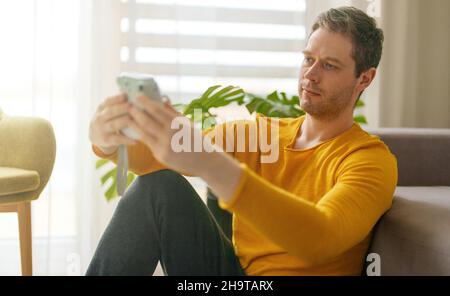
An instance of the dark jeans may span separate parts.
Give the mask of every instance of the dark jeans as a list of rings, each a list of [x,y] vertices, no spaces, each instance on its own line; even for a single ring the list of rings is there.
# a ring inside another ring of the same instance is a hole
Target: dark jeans
[[[187,180],[182,176],[170,170],[164,170],[138,178],[130,188],[120,202],[108,227],[103,235],[88,269],[86,275],[90,276],[99,275],[153,275],[159,260],[166,275],[221,275],[238,276],[245,275],[235,254],[232,244],[216,221],[210,211]]]

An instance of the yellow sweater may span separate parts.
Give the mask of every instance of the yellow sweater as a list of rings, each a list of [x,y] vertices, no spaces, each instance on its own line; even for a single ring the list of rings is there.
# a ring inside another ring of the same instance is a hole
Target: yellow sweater
[[[397,162],[385,144],[377,137],[369,135],[356,123],[346,132],[311,149],[297,150],[292,148],[305,117],[276,120],[279,124],[279,160],[274,163],[261,163],[259,150],[255,152],[236,152],[230,153],[240,162],[244,172],[238,187],[229,204],[220,202],[221,207],[233,213],[233,242],[237,256],[248,275],[360,275],[371,238],[372,230],[379,219],[391,206],[393,195],[397,182]],[[166,168],[154,159],[150,150],[141,144],[129,148],[130,169],[139,175],[142,175]],[[214,140],[218,130],[222,129],[224,145],[230,137],[236,137],[237,131],[221,125],[213,129],[208,130],[204,133]],[[244,122],[247,130],[253,125],[258,126],[259,115],[256,122]],[[107,157],[101,154],[94,146],[95,153],[101,157]],[[107,158],[116,161],[117,154]],[[265,118],[270,124],[274,120]]]

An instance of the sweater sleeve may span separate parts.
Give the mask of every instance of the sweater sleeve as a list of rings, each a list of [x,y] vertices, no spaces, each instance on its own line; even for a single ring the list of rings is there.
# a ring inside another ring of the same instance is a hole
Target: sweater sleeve
[[[346,157],[337,170],[335,186],[316,204],[272,184],[248,168],[245,164],[241,164],[243,172],[239,185],[229,203],[220,202],[221,207],[232,212],[237,215],[261,234],[284,249],[292,255],[296,256],[309,265],[316,265],[341,254],[357,244],[367,237],[379,219],[391,206],[393,195],[397,181],[397,167],[395,157],[383,148],[379,149],[367,149],[355,152]]]
[[[136,145],[128,146],[128,152],[129,170],[139,176],[166,169],[169,169],[167,167],[156,160],[150,148],[140,141]],[[237,130],[236,126],[243,123],[248,131],[251,121],[237,121],[219,125],[203,130],[203,136],[209,138],[212,144],[220,146],[224,151],[228,151],[235,158],[236,145],[235,141]],[[101,158],[110,160],[117,164],[118,160],[118,152],[110,155],[105,154],[97,147],[93,144],[92,149],[96,155]],[[185,174],[183,175],[190,176],[189,174]],[[245,145],[249,145],[246,141]]]
[[[136,175],[141,176],[154,172],[168,168],[160,163],[154,158],[153,154],[149,148],[141,142],[136,143],[138,144],[132,146],[128,146],[128,152],[129,170],[136,174]],[[118,154],[117,150],[113,155],[107,155],[103,153],[94,145],[93,148],[94,153],[100,158],[107,159],[117,164],[118,160]]]

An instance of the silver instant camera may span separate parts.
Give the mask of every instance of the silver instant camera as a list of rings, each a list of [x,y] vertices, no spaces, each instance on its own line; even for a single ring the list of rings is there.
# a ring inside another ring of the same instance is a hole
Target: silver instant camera
[[[134,105],[141,109],[142,108],[137,101],[137,98],[141,96],[145,96],[153,100],[162,101],[162,96],[159,88],[155,80],[149,75],[137,73],[121,73],[117,79],[117,83],[121,91],[127,94],[128,100]],[[135,140],[139,139],[138,133],[129,128],[125,128],[122,132],[128,137]]]

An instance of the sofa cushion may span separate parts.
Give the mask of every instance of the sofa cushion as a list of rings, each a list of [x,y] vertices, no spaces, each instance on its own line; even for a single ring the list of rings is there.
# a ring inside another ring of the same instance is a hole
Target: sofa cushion
[[[381,219],[376,228],[370,252],[379,254],[381,258],[381,275],[450,275],[450,187],[398,187],[396,191],[393,205],[390,211]]]
[[[25,170],[14,168],[0,167],[0,204],[1,202],[1,197],[6,196],[28,192],[34,191],[38,188],[40,184],[40,180],[38,172],[34,171]]]

